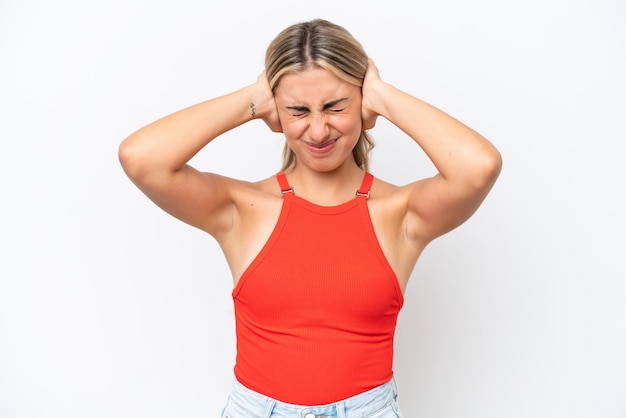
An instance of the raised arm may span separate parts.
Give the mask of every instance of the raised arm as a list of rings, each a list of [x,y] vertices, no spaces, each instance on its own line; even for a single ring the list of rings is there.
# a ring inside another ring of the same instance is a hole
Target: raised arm
[[[192,106],[158,120],[138,130],[123,141],[119,148],[119,159],[126,173],[139,189],[165,211],[187,223],[213,234],[228,227],[232,200],[230,180],[215,174],[201,173],[187,164],[192,157],[219,135],[255,118],[263,119],[272,130],[280,131],[273,96],[262,73],[256,82],[231,93]],[[250,103],[255,103],[253,111]]]
[[[502,162],[501,155],[491,143],[479,134],[447,114],[431,105],[396,88],[380,79],[378,70],[370,60],[363,87],[363,112],[364,124],[372,126],[370,121],[379,115],[385,118],[402,130],[416,142],[432,161],[438,172],[434,177],[415,182],[406,187],[407,205],[407,220],[405,224],[409,236],[414,239],[427,242],[457,227],[469,218],[481,204],[494,184],[500,172]]]

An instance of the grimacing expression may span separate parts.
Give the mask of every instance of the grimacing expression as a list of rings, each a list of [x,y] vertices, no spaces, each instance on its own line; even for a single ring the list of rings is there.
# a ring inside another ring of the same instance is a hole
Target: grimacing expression
[[[358,140],[362,129],[361,108],[361,91],[359,87],[342,80],[327,70],[320,68],[311,68],[300,72],[287,74],[282,77],[275,90],[275,99],[281,124],[287,143],[296,155],[296,161],[318,171],[331,171],[347,163],[355,163],[351,152]]]

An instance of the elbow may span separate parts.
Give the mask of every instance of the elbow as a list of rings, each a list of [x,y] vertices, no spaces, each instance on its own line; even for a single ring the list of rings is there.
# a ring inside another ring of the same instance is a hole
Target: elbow
[[[489,152],[486,153],[484,164],[485,171],[488,173],[489,177],[495,181],[499,175],[502,169],[503,160],[501,154],[495,147],[491,146]]]
[[[490,145],[488,150],[483,155],[478,166],[477,172],[481,174],[477,175],[478,181],[477,187],[481,189],[489,189],[493,186],[500,174],[503,162],[502,156],[496,148]]]
[[[133,137],[131,136],[121,142],[118,148],[118,159],[124,171],[131,180],[135,180],[141,176],[142,168],[143,164],[142,163],[141,153],[137,144],[133,141]]]

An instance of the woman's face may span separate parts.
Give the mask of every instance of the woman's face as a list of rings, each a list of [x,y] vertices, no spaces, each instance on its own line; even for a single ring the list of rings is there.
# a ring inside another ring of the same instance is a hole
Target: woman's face
[[[304,71],[283,76],[275,90],[275,98],[282,129],[288,144],[296,155],[296,165],[303,164],[314,170],[326,172],[335,170],[345,164],[354,164],[352,151],[360,136],[362,124],[361,115],[361,92],[359,87],[343,81],[327,70],[316,68],[312,68]]]

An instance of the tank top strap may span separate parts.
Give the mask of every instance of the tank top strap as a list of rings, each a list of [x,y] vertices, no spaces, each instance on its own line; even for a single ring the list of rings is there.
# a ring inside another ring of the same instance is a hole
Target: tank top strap
[[[373,182],[374,177],[370,172],[366,172],[361,185],[359,189],[355,193],[356,196],[362,196],[369,199],[370,188]],[[276,177],[280,187],[281,191],[281,196],[284,196],[285,193],[295,194],[293,188],[289,184],[284,172],[281,171],[276,174]]]
[[[370,188],[372,184],[374,178],[372,174],[368,172],[366,172],[360,188],[356,191],[356,196],[362,196],[366,198],[366,199],[369,198],[370,190]]]
[[[282,172],[277,173],[276,176],[278,182],[281,190],[281,196],[284,196],[285,193],[290,193],[294,194],[293,188],[290,186],[284,173],[284,172],[280,171]]]

